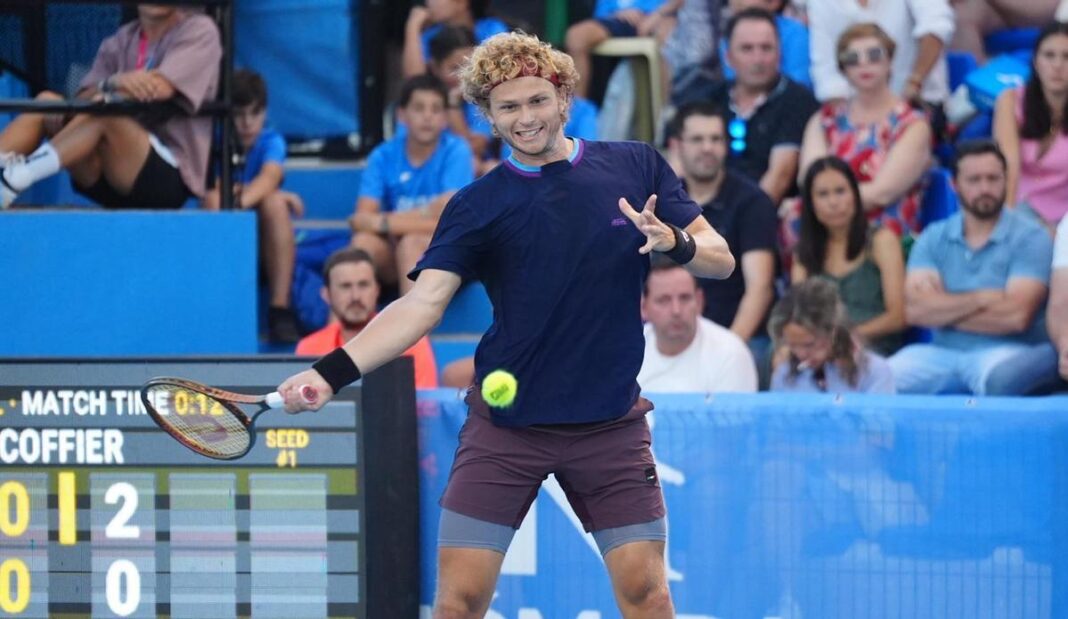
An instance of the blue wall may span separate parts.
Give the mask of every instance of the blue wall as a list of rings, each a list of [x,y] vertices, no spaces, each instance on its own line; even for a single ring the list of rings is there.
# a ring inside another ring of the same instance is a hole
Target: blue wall
[[[12,211],[0,213],[4,242],[0,257],[0,356],[122,356],[253,353],[257,351],[256,296],[256,225],[254,213],[53,211]]]
[[[654,397],[653,444],[669,512],[671,586],[679,619],[761,619],[765,617],[828,619],[1064,618],[1068,610],[1068,514],[1068,397],[970,399],[961,397],[756,395]],[[488,619],[605,619],[618,616],[599,554],[573,520],[557,484],[547,482],[509,552]],[[443,490],[466,411],[455,392],[420,392],[421,467],[424,568],[422,602],[429,605],[433,591],[439,496]]]
[[[359,129],[358,97],[359,62],[355,20],[358,3],[347,0],[237,0],[235,7],[235,40],[237,64],[260,72],[266,79],[269,91],[269,122],[286,136],[323,137],[356,133]]]

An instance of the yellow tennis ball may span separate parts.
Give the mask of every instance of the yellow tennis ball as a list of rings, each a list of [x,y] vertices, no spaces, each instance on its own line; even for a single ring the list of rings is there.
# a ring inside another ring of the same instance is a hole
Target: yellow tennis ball
[[[515,398],[517,390],[517,380],[511,373],[499,369],[491,372],[482,380],[481,391],[484,400],[491,406],[500,408],[510,406]]]

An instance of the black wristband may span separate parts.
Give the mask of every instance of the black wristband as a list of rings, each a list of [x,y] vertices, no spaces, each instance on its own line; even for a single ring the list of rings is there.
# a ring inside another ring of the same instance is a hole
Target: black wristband
[[[339,347],[321,358],[313,364],[312,368],[318,372],[330,386],[335,394],[343,388],[361,378],[362,374],[350,356],[343,348]]]
[[[669,251],[662,253],[680,265],[684,265],[692,261],[696,254],[697,248],[695,239],[688,233],[675,225],[664,222],[673,232],[675,239],[675,247]]]

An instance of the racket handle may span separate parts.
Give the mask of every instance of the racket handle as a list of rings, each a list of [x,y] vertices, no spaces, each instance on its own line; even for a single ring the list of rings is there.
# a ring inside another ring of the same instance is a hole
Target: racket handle
[[[300,396],[304,403],[311,405],[316,403],[318,399],[318,393],[311,385],[306,384],[299,386]],[[266,397],[265,402],[268,407],[272,409],[284,408],[284,398],[278,391],[270,393]]]

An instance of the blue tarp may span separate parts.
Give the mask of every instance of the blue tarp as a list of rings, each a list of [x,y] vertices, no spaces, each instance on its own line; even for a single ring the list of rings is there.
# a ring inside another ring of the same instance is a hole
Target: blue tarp
[[[962,397],[792,396],[746,395],[652,397],[654,446],[669,512],[671,585],[679,618],[760,618],[1054,618],[1068,616],[1068,586],[1059,560],[1068,556],[1068,397],[971,399]],[[555,482],[546,484],[511,548],[488,618],[617,618],[610,586],[591,538],[582,533]],[[453,391],[420,393],[420,420],[423,527],[423,604],[430,604],[433,590],[438,507],[466,410]]]

